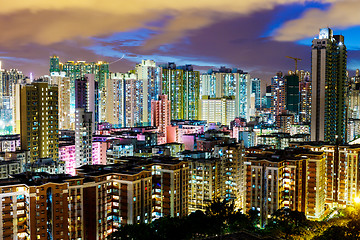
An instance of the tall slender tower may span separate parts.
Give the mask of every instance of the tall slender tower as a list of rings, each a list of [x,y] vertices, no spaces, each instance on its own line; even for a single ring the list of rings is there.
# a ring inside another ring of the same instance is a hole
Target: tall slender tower
[[[278,72],[271,80],[271,111],[274,118],[278,115],[285,111],[286,103],[286,78],[283,77],[283,73],[282,72]]]
[[[158,135],[158,143],[162,144],[166,143],[167,135],[167,127],[170,126],[171,120],[170,102],[167,98],[167,95],[160,95],[158,99],[159,100],[152,100],[151,103],[151,120],[152,126],[154,126],[158,127],[159,134]]]
[[[92,118],[93,112],[88,112],[83,108],[76,108],[75,113],[75,154],[76,152],[75,163],[76,167],[79,167],[83,165],[92,165],[92,131],[93,133],[92,126]]]
[[[319,38],[313,40],[312,45],[312,97],[311,120],[311,141],[323,141],[331,143],[339,142],[343,144],[346,140],[346,103],[345,101],[347,85],[346,67],[347,63],[347,52],[344,43],[344,37],[341,35],[333,35],[331,28],[320,29]]]
[[[151,125],[151,104],[152,100],[158,100],[161,88],[161,68],[157,66],[153,60],[142,60],[142,62],[136,65],[135,69],[138,79],[143,82],[142,85],[143,86],[142,93],[143,94],[142,99],[143,99],[142,104],[142,122],[145,127]]]

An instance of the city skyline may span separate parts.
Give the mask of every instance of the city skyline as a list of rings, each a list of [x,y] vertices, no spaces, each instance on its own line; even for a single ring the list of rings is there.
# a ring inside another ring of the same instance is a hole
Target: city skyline
[[[358,36],[357,14],[351,14],[359,3],[350,0],[344,1],[309,1],[291,0],[285,4],[277,0],[268,1],[256,0],[236,3],[196,2],[187,2],[180,4],[170,4],[160,0],[149,4],[106,1],[100,6],[86,0],[74,3],[66,1],[56,6],[45,1],[39,0],[30,4],[22,1],[6,3],[0,13],[0,19],[8,23],[0,28],[7,33],[0,38],[0,58],[5,69],[19,68],[28,76],[32,73],[37,77],[48,73],[48,56],[55,54],[65,61],[69,60],[106,61],[110,63],[110,72],[126,72],[143,59],[151,59],[158,63],[175,62],[179,65],[190,64],[194,65],[196,70],[206,70],[210,68],[223,66],[239,68],[270,83],[270,79],[278,71],[285,72],[295,67],[293,61],[286,58],[287,55],[304,59],[299,64],[299,69],[310,70],[310,51],[311,39],[316,36],[319,29],[328,26],[346,37],[349,58],[348,69],[351,71],[356,70],[360,57],[356,40]],[[348,12],[348,18],[341,18],[341,12]],[[116,10],[121,5],[121,11]]]
[[[238,239],[265,239],[360,239],[360,44],[356,41],[360,36],[359,0],[257,0],[223,1],[207,0],[172,2],[162,0],[146,1],[85,0],[52,2],[44,0],[15,0],[1,5],[0,12],[1,29],[0,44],[0,239],[34,240],[39,239],[74,240],[139,239],[143,240],[233,238]]]
[[[171,62],[164,64],[150,60],[137,61],[128,72],[111,72],[108,62],[67,61],[54,54],[48,58],[48,75],[28,78],[16,69],[7,70],[0,68],[0,172],[0,201],[1,205],[0,238],[25,240],[46,239],[161,239],[201,239],[246,230],[250,233],[279,237],[282,231],[287,236],[300,234],[299,239],[323,239],[331,230],[339,227],[337,220],[347,224],[343,231],[344,236],[348,235],[354,219],[350,209],[360,208],[360,143],[360,70],[353,76],[347,76],[348,56],[348,42],[339,32],[327,27],[319,29],[319,34],[312,40],[311,55],[311,71],[303,70],[297,64],[300,58],[287,56],[296,62],[293,71],[278,71],[262,96],[261,91],[264,81],[239,68],[224,65],[201,74],[196,65]],[[176,221],[181,221],[181,232],[185,230],[186,221],[202,217],[201,227],[195,227],[184,236],[172,237],[158,230],[165,224],[172,228],[177,226]],[[126,229],[136,227],[149,238],[134,238]],[[290,230],[277,220],[284,216],[290,219]],[[203,231],[206,224],[217,231]],[[279,38],[291,37],[281,32]]]

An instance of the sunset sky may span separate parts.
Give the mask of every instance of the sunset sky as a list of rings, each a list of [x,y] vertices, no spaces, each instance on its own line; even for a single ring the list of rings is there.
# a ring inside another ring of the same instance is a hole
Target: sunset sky
[[[141,0],[63,0],[59,1],[39,0],[0,0],[0,58],[4,69],[18,68],[28,75],[31,71],[37,77],[48,73],[50,55],[58,55],[62,61],[75,60],[97,61],[101,60],[113,62],[124,56],[123,59],[110,65],[110,70],[124,72],[133,68],[135,64],[143,59],[152,59],[159,63],[174,62],[178,64],[193,64],[200,70],[221,66],[236,67],[251,73],[251,77],[259,77],[267,81],[279,70],[286,72],[294,67],[293,60],[286,58],[287,55],[304,59],[299,64],[300,69],[310,70],[311,41],[318,33],[319,28],[330,26],[336,34],[345,35],[345,43],[348,49],[348,70],[360,69],[360,1],[356,0],[219,0],[189,0],[175,1],[153,0],[149,1]]]

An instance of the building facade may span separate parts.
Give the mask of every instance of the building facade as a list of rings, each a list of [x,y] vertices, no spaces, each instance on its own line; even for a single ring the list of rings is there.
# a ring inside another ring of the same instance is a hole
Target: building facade
[[[312,88],[311,123],[311,141],[325,141],[333,144],[338,141],[341,143],[345,143],[347,139],[346,136],[346,92],[348,87],[346,71],[347,67],[347,53],[343,35],[333,35],[333,31],[328,28],[320,29],[319,38],[312,41]]]
[[[200,76],[199,72],[193,70],[193,66],[189,65],[181,66],[176,67],[175,63],[171,63],[162,66],[162,94],[167,95],[169,100],[171,103],[171,119],[182,119],[197,120],[199,116],[198,110],[199,108],[199,96]]]
[[[55,85],[51,85],[46,82],[39,81],[29,84],[21,85],[20,115],[21,119],[21,149],[30,151],[30,163],[35,163],[41,159],[51,158],[54,162],[58,162],[58,87]]]

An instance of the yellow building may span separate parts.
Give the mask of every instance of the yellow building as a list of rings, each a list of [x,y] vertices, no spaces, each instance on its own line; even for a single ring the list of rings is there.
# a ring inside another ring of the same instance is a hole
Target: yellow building
[[[230,126],[230,122],[234,120],[236,115],[236,109],[235,96],[226,97],[220,98],[211,98],[208,96],[202,96],[202,98],[200,101],[200,120],[208,121],[206,122],[209,123],[221,123],[222,125],[226,125]]]
[[[171,119],[182,119],[197,120],[199,117],[199,99],[200,75],[199,71],[194,71],[192,65],[176,66],[175,63],[169,63],[162,66],[162,94],[167,95],[169,100],[171,103]]]
[[[314,152],[307,149],[302,149],[275,150],[270,149],[260,152],[247,154],[244,158],[244,163],[246,167],[246,203],[245,208],[247,212],[251,209],[260,211],[261,220],[261,224],[265,224],[268,218],[277,210],[281,208],[289,208],[294,211],[299,211],[304,212],[307,218],[315,220],[321,220],[325,214],[325,155],[321,152]]]
[[[58,157],[58,87],[54,85],[51,85],[46,82],[37,81],[32,84],[21,85],[20,111],[21,141],[21,149],[30,151],[30,163],[35,163],[42,159],[51,159],[57,163]]]
[[[353,204],[354,198],[359,194],[358,175],[358,167],[359,161],[360,145],[334,145],[310,142],[312,143],[294,143],[290,145],[305,148],[318,152],[323,152],[325,156],[325,161],[326,171],[325,175],[326,183],[326,203],[330,208],[335,207],[345,207]]]
[[[214,146],[214,157],[219,158],[220,160],[219,168],[220,182],[220,198],[228,200],[234,200],[237,209],[243,209],[245,204],[245,176],[243,160],[244,149],[242,145],[233,143],[234,144],[222,144]]]
[[[190,178],[189,181],[189,214],[198,210],[205,211],[207,206],[214,200],[220,197],[220,173],[219,169],[220,159],[216,158],[207,158],[209,159],[201,158],[187,158],[184,160],[188,161],[189,165]]]
[[[147,223],[151,221],[152,201],[152,177],[150,171],[138,169],[129,170],[113,169],[109,171],[103,169],[103,166],[83,166],[78,177],[71,177],[67,175],[62,175],[42,173],[23,174],[15,175],[10,179],[0,180],[0,239],[34,240],[41,239],[96,239],[103,240],[120,226],[124,224]]]

